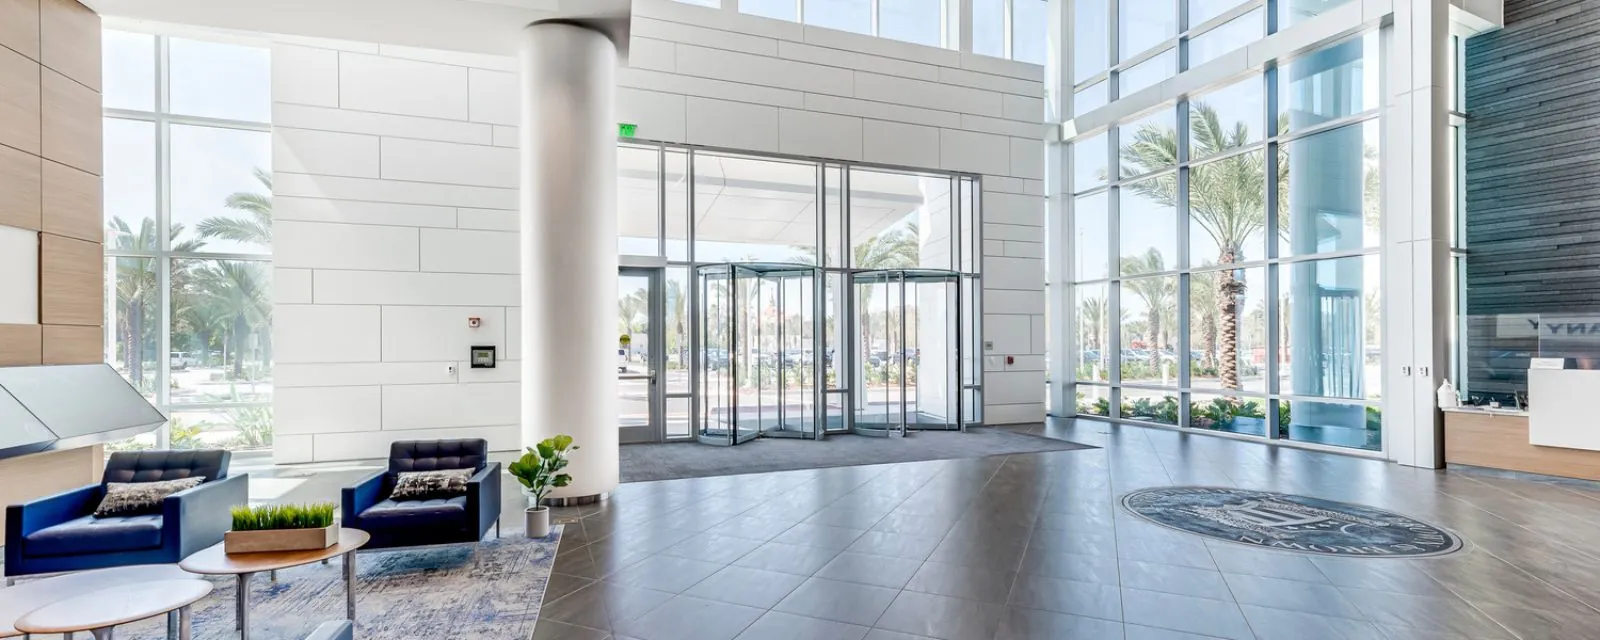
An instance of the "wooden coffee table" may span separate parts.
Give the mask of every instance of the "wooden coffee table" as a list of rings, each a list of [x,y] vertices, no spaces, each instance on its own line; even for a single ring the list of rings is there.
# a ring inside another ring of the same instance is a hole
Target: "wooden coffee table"
[[[356,573],[355,552],[370,540],[369,534],[358,529],[340,528],[338,543],[325,549],[315,550],[226,554],[222,542],[195,553],[182,561],[179,566],[185,571],[206,575],[233,575],[237,576],[236,597],[237,628],[241,634],[241,640],[249,640],[249,583],[252,576],[263,571],[272,572],[298,566],[325,561],[338,556],[343,556],[346,592],[347,618],[353,622],[356,618],[355,610],[354,581]]]
[[[63,634],[70,639],[75,632],[90,631],[96,640],[113,640],[114,626],[163,615],[175,610],[179,612],[178,632],[180,640],[189,640],[191,625],[190,605],[209,594],[213,588],[211,582],[191,578],[127,584],[86,592],[45,606],[24,615],[14,623],[16,630],[29,634]]]

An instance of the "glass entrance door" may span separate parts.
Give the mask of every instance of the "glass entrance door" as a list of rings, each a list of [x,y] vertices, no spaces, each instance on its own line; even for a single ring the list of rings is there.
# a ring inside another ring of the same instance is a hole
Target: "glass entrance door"
[[[662,274],[660,269],[640,268],[621,268],[619,272],[617,346],[612,356],[616,361],[618,385],[619,442],[624,443],[657,442],[663,439],[663,403],[659,375],[663,372],[664,346],[661,336],[664,307],[661,284]]]

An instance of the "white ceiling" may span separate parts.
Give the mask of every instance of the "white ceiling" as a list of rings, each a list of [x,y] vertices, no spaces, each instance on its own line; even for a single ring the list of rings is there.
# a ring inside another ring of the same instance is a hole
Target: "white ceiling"
[[[590,24],[607,33],[618,46],[620,56],[626,57],[633,0],[84,0],[103,16],[251,32],[328,38],[502,55],[516,55],[521,30],[531,22],[559,19]]]
[[[776,245],[813,245],[817,237],[816,172],[815,164],[701,154],[696,156],[695,186],[696,232],[698,240]],[[851,175],[852,242],[864,240],[903,220],[927,204],[930,212],[948,210],[949,178],[855,170]],[[657,201],[654,152],[623,149],[619,156],[620,177],[618,186],[619,230],[624,237],[652,237],[655,233]],[[682,202],[685,187],[682,173],[669,167],[666,183],[668,200]]]

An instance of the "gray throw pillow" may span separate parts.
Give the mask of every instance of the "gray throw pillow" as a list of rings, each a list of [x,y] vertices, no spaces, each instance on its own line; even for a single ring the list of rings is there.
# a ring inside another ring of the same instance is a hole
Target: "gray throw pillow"
[[[126,483],[110,482],[106,483],[106,493],[94,513],[94,517],[123,516],[159,513],[163,499],[174,493],[195,487],[204,482],[206,477],[197,476],[188,478],[152,482]]]
[[[460,469],[408,472],[399,472],[390,500],[410,500],[443,499],[466,495],[469,480],[476,470],[469,468]]]

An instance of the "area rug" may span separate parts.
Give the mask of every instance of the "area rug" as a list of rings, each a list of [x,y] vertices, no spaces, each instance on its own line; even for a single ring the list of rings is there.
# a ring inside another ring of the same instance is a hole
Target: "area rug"
[[[526,640],[531,638],[563,528],[557,524],[547,538],[527,539],[518,532],[474,545],[456,545],[362,552],[357,557],[356,637],[366,640],[414,640],[436,638],[479,638],[487,640]],[[314,564],[280,571],[275,583],[263,572],[252,579],[251,612],[252,640],[302,640],[323,622],[345,618],[345,598],[341,561],[335,560],[328,565]],[[193,640],[236,639],[234,604],[235,581],[231,576],[211,577],[216,589],[194,608]],[[161,640],[165,638],[165,618],[117,627],[118,639]]]
[[[687,443],[639,444],[621,446],[621,475],[623,483],[831,467],[981,457],[1010,454],[1073,450],[1095,448],[1089,445],[993,428],[977,428],[965,432],[915,432],[909,437],[874,437],[849,434],[831,435],[820,441],[777,438],[762,438],[732,447]]]
[[[1122,505],[1135,515],[1162,526],[1220,540],[1271,549],[1332,556],[1372,558],[1415,558],[1447,554],[1462,548],[1462,540],[1450,531],[1406,516],[1375,507],[1298,495],[1217,487],[1177,486],[1149,488],[1131,492],[1122,497]]]

